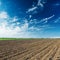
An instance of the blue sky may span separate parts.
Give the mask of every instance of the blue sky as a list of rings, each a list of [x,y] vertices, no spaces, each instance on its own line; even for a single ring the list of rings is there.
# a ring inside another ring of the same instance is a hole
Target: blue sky
[[[0,37],[8,37],[23,38],[59,38],[60,36],[60,0],[0,0]]]

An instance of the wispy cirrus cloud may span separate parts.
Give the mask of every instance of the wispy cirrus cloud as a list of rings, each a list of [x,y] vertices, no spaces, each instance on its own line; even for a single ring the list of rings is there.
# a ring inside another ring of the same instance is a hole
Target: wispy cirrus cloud
[[[38,1],[37,5],[43,7],[43,3],[41,1],[43,0],[38,0]]]
[[[52,5],[56,7],[59,6],[60,6],[60,3],[56,3]]]
[[[59,20],[60,22],[60,17],[58,17],[55,21],[54,19],[54,23],[60,23]]]
[[[28,13],[33,11],[37,9],[36,5],[35,7],[29,8],[27,12]]]
[[[44,6],[42,2],[41,1],[43,0],[38,0],[37,4],[35,5],[37,6],[32,5],[34,6],[30,8],[26,11],[26,13],[30,13],[34,14],[38,12],[38,10],[42,10],[42,9]]]
[[[47,23],[48,21],[48,20],[52,19],[55,15],[52,15],[52,16],[45,18],[40,21],[41,22]]]
[[[30,24],[34,24],[32,23],[36,24],[41,23],[49,23],[47,22],[55,16],[54,13],[52,16],[45,18],[44,18],[39,21],[36,19],[32,19],[30,20]]]

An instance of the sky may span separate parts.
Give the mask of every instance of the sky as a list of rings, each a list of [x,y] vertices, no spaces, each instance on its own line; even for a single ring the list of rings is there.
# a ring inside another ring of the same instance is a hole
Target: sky
[[[60,38],[60,0],[0,0],[0,37],[5,37],[20,38]]]

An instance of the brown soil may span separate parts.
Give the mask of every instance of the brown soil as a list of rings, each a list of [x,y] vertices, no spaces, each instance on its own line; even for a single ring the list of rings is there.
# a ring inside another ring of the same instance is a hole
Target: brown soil
[[[0,41],[0,60],[60,60],[60,40],[58,39],[46,39],[38,40],[40,39],[36,39],[34,40],[15,40],[11,41],[13,40],[7,41]]]

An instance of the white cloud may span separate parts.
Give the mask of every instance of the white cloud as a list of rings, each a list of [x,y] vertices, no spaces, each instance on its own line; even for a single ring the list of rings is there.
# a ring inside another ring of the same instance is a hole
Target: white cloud
[[[8,37],[9,36],[13,36],[15,34],[19,31],[19,28],[17,27],[13,29],[11,29],[11,27],[6,26],[8,25],[7,22],[3,22],[0,26],[0,36],[4,37],[4,36]],[[12,26],[12,28],[13,28],[13,27]]]
[[[3,11],[1,12],[0,13],[0,19],[5,19],[9,17],[7,13],[8,12]]]
[[[29,8],[27,12],[27,13],[30,12],[31,12],[37,9],[36,5],[35,7]]]
[[[29,18],[33,17],[31,16],[33,15],[29,15]]]
[[[15,21],[19,20],[18,19],[18,17],[17,19],[15,15],[13,18],[10,17],[6,11],[1,11],[0,14],[0,37],[18,37],[18,34],[20,38],[21,36],[24,37],[24,32],[25,34],[28,28],[28,22],[26,20],[25,22],[22,26],[18,26],[15,24],[20,24],[20,22],[16,22]],[[12,23],[11,25],[11,22],[15,22],[16,23]],[[2,19],[2,23],[1,21]]]
[[[30,20],[30,24],[34,24],[32,23],[36,24],[41,23],[46,23],[56,15],[52,15],[52,16],[42,19],[39,21],[36,19],[32,19]]]
[[[20,18],[16,18],[15,16],[11,18],[6,11],[4,12],[2,11],[2,12],[0,12],[1,14],[0,14],[0,19],[2,19],[2,22],[0,22],[0,37],[16,37],[17,38],[18,37],[24,38],[24,37],[30,37],[30,35],[32,33],[28,32],[29,27],[28,27],[29,26],[29,23],[28,23],[27,19],[25,19],[23,24],[19,22],[15,22],[16,21]],[[14,21],[15,23],[13,23]],[[16,25],[16,24],[18,24]],[[20,25],[22,25],[20,26]],[[1,21],[1,20],[0,21]],[[11,22],[12,22],[12,23]],[[18,26],[19,25],[19,26]]]
[[[17,38],[18,36],[19,38],[21,37],[21,38],[26,38],[26,37],[28,38],[28,37],[39,37],[37,35],[40,35],[37,33],[38,31],[39,33],[42,32],[43,30],[41,30],[47,28],[47,26],[43,27],[44,26],[37,27],[33,25],[32,26],[29,26],[30,25],[30,22],[35,22],[36,21],[36,19],[34,21],[33,20],[29,22],[27,19],[23,20],[24,21],[24,23],[17,22],[17,20],[19,20],[19,18],[16,18],[15,16],[11,18],[7,12],[3,12],[4,11],[0,12],[1,13],[1,16],[3,16],[3,17],[0,17],[0,19],[2,19],[4,21],[0,22],[0,37],[14,37]],[[38,34],[36,35],[36,33]],[[37,32],[34,31],[37,31]],[[51,17],[53,17],[51,16]],[[11,22],[13,22],[11,23]],[[18,24],[16,25],[16,24]],[[50,17],[49,17],[50,18]],[[1,21],[1,20],[0,20]],[[14,22],[13,21],[14,21]],[[16,21],[16,22],[15,22]],[[20,26],[21,25],[21,26]]]
[[[17,25],[21,24],[19,23],[21,22],[16,22]]]
[[[54,6],[57,7],[55,6],[60,6],[60,3],[55,3]]]
[[[28,28],[29,24],[27,20],[25,20],[25,22],[21,27],[22,30],[24,31],[28,30]]]
[[[33,27],[33,26],[29,28],[28,26],[29,26],[29,23],[26,20],[25,23],[20,27],[20,26],[16,26],[14,27],[12,24],[11,26],[8,26],[8,23],[7,22],[4,22],[0,25],[0,37],[15,37],[15,38],[29,38],[35,36],[35,34],[33,33],[33,31],[39,31],[40,30],[40,28]],[[30,30],[29,32],[28,30]],[[31,32],[32,31],[32,32]]]
[[[41,29],[42,28],[38,28],[33,26],[29,28],[29,30],[34,31],[40,31]]]
[[[35,23],[34,24],[40,23],[36,20],[38,19],[31,19],[29,23],[31,24]]]
[[[26,23],[21,26],[22,27],[16,26],[15,25],[15,29],[13,25],[10,26],[9,27],[7,22],[3,22],[0,26],[0,37],[21,37],[21,36],[24,37],[24,32],[25,34],[28,28],[28,24]],[[18,36],[18,35],[19,35],[20,36]]]
[[[38,1],[37,5],[43,7],[43,3],[42,5],[41,0],[38,0]]]
[[[58,17],[54,22],[54,23],[58,23],[60,21],[60,17]]]
[[[18,21],[18,20],[17,16],[14,16],[12,20],[12,22],[14,22]]]
[[[42,22],[47,23],[49,19],[53,18],[55,15],[53,15],[47,18],[42,19],[40,22]]]
[[[35,13],[39,12],[37,11],[40,7],[40,11],[44,6],[42,2],[41,4],[41,0],[37,0],[39,1],[37,3],[35,7],[33,4],[33,7],[28,9],[26,13],[31,13],[29,12]]]
[[[30,24],[26,18],[24,21],[24,25],[23,23],[21,27],[20,25],[18,26],[14,24],[16,23],[10,24],[9,25],[9,21],[3,21],[0,25],[0,37],[10,37],[21,38],[19,37],[24,38],[29,38],[37,35],[35,35],[35,32],[33,34],[33,30],[34,31],[39,31],[41,29],[33,26],[29,27],[29,23]],[[10,20],[10,16],[8,14],[9,18]],[[15,22],[18,23],[19,25],[19,22]],[[30,31],[29,32],[29,30],[30,30]],[[32,32],[31,33],[31,31],[32,31]]]

